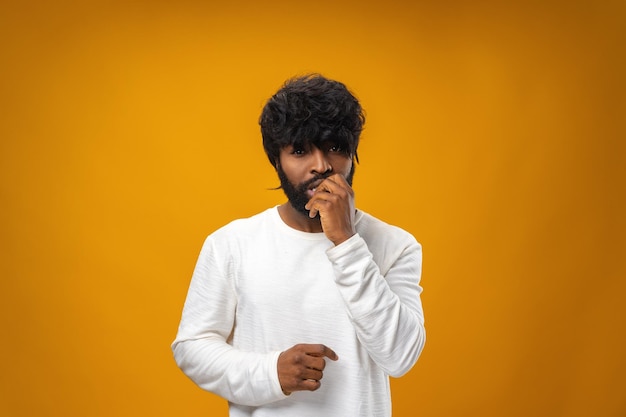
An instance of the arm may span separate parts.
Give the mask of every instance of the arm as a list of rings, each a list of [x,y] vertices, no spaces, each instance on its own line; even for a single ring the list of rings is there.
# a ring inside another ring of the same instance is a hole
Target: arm
[[[364,239],[356,233],[354,221],[354,192],[342,175],[334,174],[321,183],[306,206],[312,218],[319,212],[324,233],[336,245],[327,252],[335,272],[335,279],[359,339],[373,360],[389,375],[400,376],[408,371],[414,364],[422,350],[425,342],[425,333],[419,283],[421,274],[421,247],[412,236],[401,234],[392,238],[404,240],[404,245],[398,245],[396,249],[388,248],[381,249],[385,254],[386,270],[383,275]]]
[[[253,406],[271,402],[285,398],[278,381],[277,363],[280,352],[258,353],[240,351],[226,343],[233,329],[237,302],[235,293],[230,280],[228,261],[220,262],[219,249],[222,245],[217,245],[209,236],[202,250],[192,277],[177,336],[172,346],[176,362],[186,375],[202,388],[218,395],[234,403]]]
[[[410,370],[422,351],[425,341],[425,334],[423,314],[420,297],[421,289],[419,283],[421,272],[421,247],[413,238],[396,254],[388,254],[396,258],[383,277],[364,240],[357,234],[338,246],[329,249],[328,254],[335,271],[335,279],[359,339],[373,360],[388,374],[395,377],[401,376]]]

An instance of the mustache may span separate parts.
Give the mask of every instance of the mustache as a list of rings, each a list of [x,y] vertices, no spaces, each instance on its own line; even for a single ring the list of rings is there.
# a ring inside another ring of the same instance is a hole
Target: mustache
[[[324,180],[334,174],[331,170],[329,172],[321,174],[319,174],[312,178],[300,184],[298,188],[301,189],[308,189],[310,185],[320,180]]]

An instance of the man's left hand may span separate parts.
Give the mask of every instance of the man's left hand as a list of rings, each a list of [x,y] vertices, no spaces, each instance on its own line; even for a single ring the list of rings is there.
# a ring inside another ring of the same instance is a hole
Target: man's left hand
[[[309,211],[309,217],[314,218],[319,212],[322,228],[327,237],[337,246],[357,233],[354,226],[355,215],[354,192],[343,176],[339,174],[335,174],[323,180],[317,188],[314,195],[304,207]]]

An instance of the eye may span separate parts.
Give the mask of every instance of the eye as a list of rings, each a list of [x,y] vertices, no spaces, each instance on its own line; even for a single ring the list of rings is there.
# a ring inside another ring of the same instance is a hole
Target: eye
[[[304,155],[306,152],[306,150],[304,148],[300,147],[292,147],[290,154],[298,156],[300,155]]]
[[[345,153],[345,150],[343,146],[334,142],[327,142],[325,146],[328,152],[337,153]]]

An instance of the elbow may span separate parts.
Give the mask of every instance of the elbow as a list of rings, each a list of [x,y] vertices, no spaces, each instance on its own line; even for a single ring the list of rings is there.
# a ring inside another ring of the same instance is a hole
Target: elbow
[[[418,325],[414,337],[410,346],[405,352],[403,356],[397,360],[393,362],[393,366],[390,366],[384,371],[390,376],[394,378],[398,378],[403,376],[411,370],[419,358],[424,348],[426,336],[425,333],[425,329],[423,325]]]
[[[174,360],[177,366],[186,374],[188,374],[187,369],[189,366],[189,359],[188,350],[186,344],[182,341],[176,341],[171,345]]]
[[[171,346],[174,360],[179,369],[183,370],[184,373],[184,350],[182,346],[182,343],[178,343],[176,342]]]

